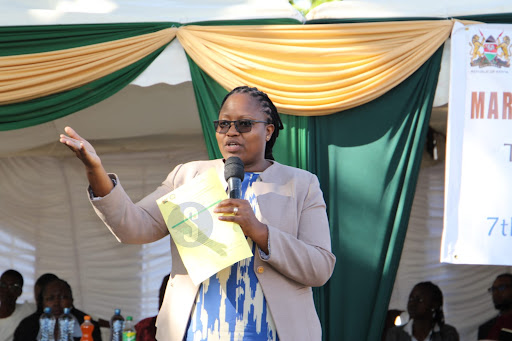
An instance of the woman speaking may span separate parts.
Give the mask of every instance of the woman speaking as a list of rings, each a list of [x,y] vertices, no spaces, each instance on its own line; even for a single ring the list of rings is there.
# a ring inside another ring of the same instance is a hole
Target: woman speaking
[[[240,199],[231,198],[221,201],[215,209],[221,220],[239,224],[254,255],[224,269],[197,286],[193,283],[187,273],[174,242],[171,238],[172,269],[164,300],[157,319],[157,341],[210,340],[321,340],[321,326],[314,306],[312,287],[324,285],[333,273],[336,258],[331,252],[330,234],[324,199],[316,176],[303,170],[279,164],[273,158],[272,149],[282,125],[275,106],[266,94],[254,88],[244,86],[233,89],[224,99],[217,120],[212,123],[223,159],[190,162],[176,166],[161,185],[152,193],[137,203],[133,203],[123,189],[120,179],[114,174],[107,173],[93,147],[68,126],[59,141],[68,146],[84,164],[90,185],[89,193],[92,204],[97,213],[120,242],[136,244],[150,243],[165,237],[169,232],[155,200],[214,167],[223,185],[228,188],[223,176],[225,161],[232,157],[239,157],[243,163],[244,176],[241,185],[242,195]]]

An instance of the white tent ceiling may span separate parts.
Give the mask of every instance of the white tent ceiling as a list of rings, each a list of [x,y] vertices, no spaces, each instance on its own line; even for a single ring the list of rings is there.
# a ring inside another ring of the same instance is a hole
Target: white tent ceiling
[[[149,1],[133,0],[19,0],[15,1],[7,0],[0,0],[0,22],[2,26],[74,24],[103,23],[154,22],[173,22],[186,23],[211,20],[222,20],[262,18],[292,18],[303,20],[302,15],[289,4],[287,0],[153,0]]]
[[[334,18],[380,18],[425,17],[448,18],[460,16],[480,14],[509,13],[512,11],[512,5],[510,1],[502,0],[489,0],[485,1],[477,0],[431,0],[427,1],[417,0],[344,0],[325,3],[311,10],[306,17],[307,20]]]

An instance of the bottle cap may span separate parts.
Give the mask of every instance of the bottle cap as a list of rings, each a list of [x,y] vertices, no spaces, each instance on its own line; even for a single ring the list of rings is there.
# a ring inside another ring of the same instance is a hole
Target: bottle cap
[[[85,315],[84,318],[84,320],[90,320],[91,318],[89,315]]]
[[[133,320],[132,316],[127,316],[126,319],[128,321],[132,321]]]
[[[121,310],[119,309],[115,309],[114,314],[116,315],[120,315]]]
[[[45,307],[44,309],[44,313],[50,313],[51,312],[51,308],[49,307]]]
[[[70,309],[71,308],[67,307],[65,308],[64,309],[64,314],[69,314],[70,313]]]

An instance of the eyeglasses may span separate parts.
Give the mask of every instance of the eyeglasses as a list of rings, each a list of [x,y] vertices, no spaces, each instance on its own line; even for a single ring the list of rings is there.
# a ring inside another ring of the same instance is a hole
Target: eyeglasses
[[[499,292],[501,293],[505,291],[508,288],[512,286],[511,284],[502,284],[504,285],[495,286],[488,288],[488,292],[491,294],[495,292]]]
[[[245,133],[250,132],[254,123],[260,123],[271,124],[270,122],[264,121],[244,119],[232,121],[226,120],[217,120],[213,121],[216,132],[223,134],[227,133],[231,127],[232,124],[234,124],[235,128],[238,133]]]
[[[21,285],[17,283],[9,284],[8,284],[4,282],[0,282],[0,288],[7,288],[9,290],[13,290],[19,288],[21,288]]]

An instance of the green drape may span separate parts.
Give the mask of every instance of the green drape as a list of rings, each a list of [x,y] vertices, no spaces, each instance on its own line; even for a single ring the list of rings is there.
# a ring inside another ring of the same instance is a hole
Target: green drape
[[[111,96],[119,91],[132,82],[138,75],[144,71],[163,50],[165,46],[142,59],[128,66],[109,75],[75,89],[48,96],[43,97],[24,102],[0,106],[0,131],[19,129],[51,121],[68,115],[93,105]]]
[[[157,23],[95,24],[59,25],[23,26],[8,26],[0,27],[0,56],[16,55],[37,53],[60,50],[117,40],[154,32],[174,26],[182,26],[178,23],[170,22]]]
[[[418,71],[398,86],[383,96],[363,106],[332,116],[326,116],[316,122],[316,144],[317,171],[327,203],[331,226],[333,249],[337,257],[336,271],[325,289],[328,305],[327,333],[330,340],[380,340],[382,328],[398,267],[413,199],[441,61],[442,51],[441,47]]]
[[[337,114],[319,117],[297,117],[282,115],[285,129],[278,138],[275,148],[276,161],[310,170],[318,175],[327,204],[331,228],[333,252],[337,255],[337,264],[332,278],[324,287],[315,289],[315,300],[324,331],[324,340],[379,340],[401,253],[413,197],[440,66],[442,49],[439,49],[419,70],[401,84],[383,96],[363,106]],[[221,102],[227,91],[223,89],[189,59],[194,89],[210,157],[220,157],[211,121],[216,119]]]
[[[24,102],[0,106],[0,131],[19,129],[51,121],[81,110],[99,102],[111,96],[133,81],[137,76],[147,68],[166,46],[164,46],[151,54],[131,65],[102,78],[74,89]],[[179,24],[171,23],[139,23],[135,24],[66,25],[44,26],[0,27],[0,43],[2,47],[0,55],[15,55],[50,51],[81,46],[115,40],[153,32]]]

